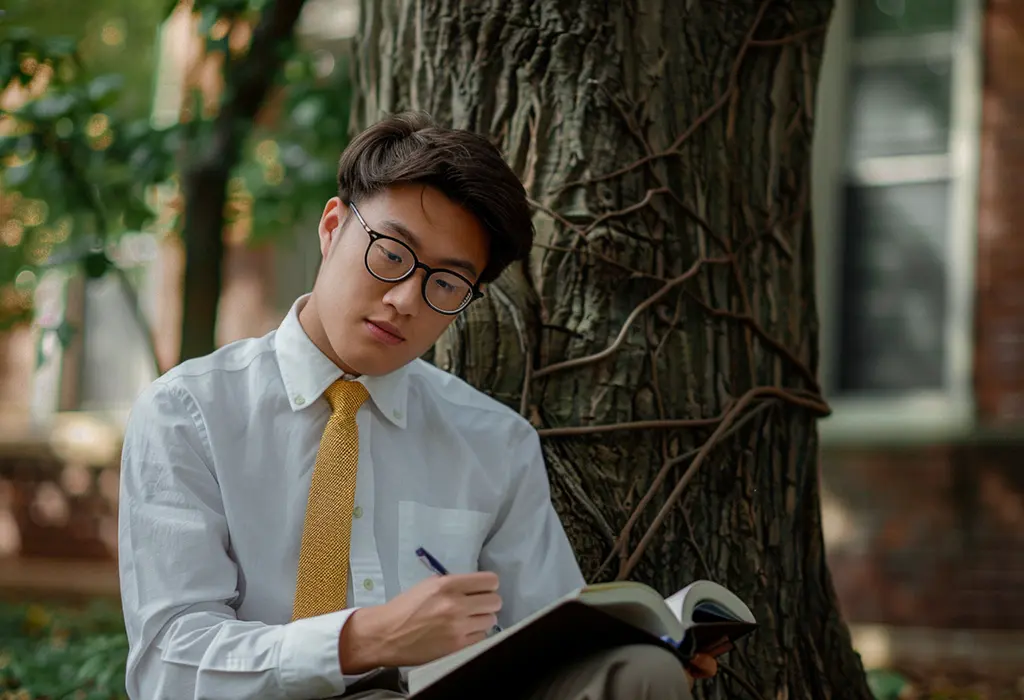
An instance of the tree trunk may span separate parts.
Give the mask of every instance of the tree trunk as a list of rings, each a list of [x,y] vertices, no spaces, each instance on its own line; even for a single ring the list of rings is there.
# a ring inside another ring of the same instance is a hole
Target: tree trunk
[[[815,85],[832,0],[630,1],[364,0],[356,69],[359,86],[355,119],[360,128],[398,109],[424,109],[441,121],[490,135],[522,178],[535,205],[538,237],[530,269],[511,270],[437,343],[432,360],[529,416],[542,434],[556,502],[589,580],[632,577],[671,593],[695,577],[718,579],[749,601],[763,627],[727,657],[723,697],[758,697],[869,698],[863,670],[839,613],[824,556],[818,491],[816,418],[828,412],[817,387],[817,338],[809,180]]]
[[[179,362],[207,354],[215,349],[217,310],[222,289],[224,246],[223,234],[229,179],[240,158],[241,148],[284,60],[291,51],[294,29],[306,0],[266,0],[250,45],[244,56],[227,61],[222,102],[209,136],[191,147],[193,161],[186,169],[184,179],[185,211],[183,233],[186,254],[184,278],[182,326]]]

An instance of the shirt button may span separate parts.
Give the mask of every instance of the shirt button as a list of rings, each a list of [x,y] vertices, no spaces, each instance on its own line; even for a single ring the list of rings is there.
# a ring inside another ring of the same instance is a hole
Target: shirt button
[[[355,506],[354,510],[353,511],[353,516],[356,520],[357,519],[361,518],[363,514],[363,509],[359,506]]]
[[[305,399],[302,395],[298,395],[294,397],[294,403],[299,406],[301,406],[305,404]]]
[[[401,410],[395,409],[393,411],[393,417],[397,420],[401,420],[403,415]]]
[[[374,583],[373,583],[372,579],[368,578],[363,581],[363,587],[368,591],[372,591],[374,587]]]

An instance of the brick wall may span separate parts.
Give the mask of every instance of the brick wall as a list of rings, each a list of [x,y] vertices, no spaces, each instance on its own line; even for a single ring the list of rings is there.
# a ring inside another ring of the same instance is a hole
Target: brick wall
[[[822,503],[829,562],[844,614],[849,622],[954,628],[1024,630],[1024,443],[1012,445],[933,446],[898,449],[824,449],[822,456]]]
[[[68,464],[41,445],[25,445],[18,449],[6,448],[0,455],[0,567],[4,558],[13,556],[18,558],[113,562],[116,556],[118,473],[115,466],[104,468],[79,464]]]
[[[984,83],[981,170],[980,174],[975,357],[977,406],[982,418],[990,424],[1024,423],[1024,195],[1024,70],[1024,4],[1018,0],[989,0],[984,33]]]

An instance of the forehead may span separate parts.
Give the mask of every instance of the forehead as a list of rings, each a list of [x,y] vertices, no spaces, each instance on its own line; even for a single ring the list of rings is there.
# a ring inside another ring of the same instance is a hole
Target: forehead
[[[483,227],[476,217],[435,188],[425,185],[397,185],[389,188],[358,205],[359,212],[368,225],[382,233],[400,238],[407,238],[398,227],[389,227],[387,223],[392,222],[407,230],[415,240],[409,241],[419,257],[429,265],[439,260],[454,261],[460,260],[470,264],[478,274],[487,264],[488,237]]]

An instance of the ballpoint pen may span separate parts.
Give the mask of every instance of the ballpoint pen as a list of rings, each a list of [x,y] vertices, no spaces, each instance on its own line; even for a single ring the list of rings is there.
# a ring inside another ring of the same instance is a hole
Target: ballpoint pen
[[[423,547],[416,548],[416,554],[425,565],[434,573],[442,576],[450,574],[445,566],[428,551]],[[490,630],[490,634],[495,634],[501,632],[503,628],[496,623]]]

